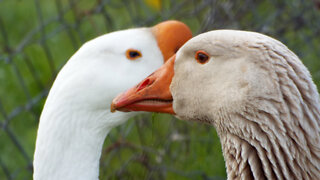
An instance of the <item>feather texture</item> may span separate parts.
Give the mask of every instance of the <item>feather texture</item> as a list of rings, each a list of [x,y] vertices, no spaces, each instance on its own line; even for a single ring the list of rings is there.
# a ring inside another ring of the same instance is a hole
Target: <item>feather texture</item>
[[[178,51],[175,66],[175,73],[170,87],[174,101],[173,106],[175,113],[182,119],[205,122],[215,126],[220,137],[228,174],[228,179],[320,179],[320,109],[318,92],[309,72],[296,55],[280,42],[262,34],[250,32],[229,30],[219,30],[205,33],[193,38]],[[209,62],[205,64],[199,64],[194,58],[194,53],[199,50],[207,52],[210,56]]]

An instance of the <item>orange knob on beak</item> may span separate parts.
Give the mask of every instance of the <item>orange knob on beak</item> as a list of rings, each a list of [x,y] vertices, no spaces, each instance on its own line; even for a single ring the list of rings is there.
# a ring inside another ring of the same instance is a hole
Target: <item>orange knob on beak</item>
[[[175,114],[173,109],[172,104],[173,99],[170,90],[170,86],[174,73],[174,67],[175,55],[169,59],[166,63],[153,73],[142,81],[136,86],[119,95],[112,101],[111,108],[111,113],[117,110],[122,111],[140,111],[157,112]]]
[[[165,62],[178,51],[179,48],[192,37],[192,33],[188,26],[181,22],[173,20],[169,20],[160,23],[152,27],[151,30],[154,36],[156,37],[157,43],[163,55],[164,59]]]

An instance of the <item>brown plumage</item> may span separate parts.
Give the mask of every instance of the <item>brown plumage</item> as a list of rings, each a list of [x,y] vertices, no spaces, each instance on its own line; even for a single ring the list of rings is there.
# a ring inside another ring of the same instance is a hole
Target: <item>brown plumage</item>
[[[173,111],[180,119],[198,121],[210,124],[216,128],[220,138],[227,169],[228,179],[320,179],[320,110],[319,97],[316,86],[313,82],[309,72],[296,55],[280,42],[267,36],[258,33],[230,30],[219,30],[202,34],[191,39],[178,51],[174,65],[174,74],[170,87],[173,100]],[[159,79],[169,78],[159,71],[149,78],[159,75],[145,88],[139,92],[140,96],[146,90],[147,94],[144,98],[154,97],[162,100],[168,97],[162,97],[163,92],[152,91],[157,88]],[[122,105],[121,109],[136,110],[133,105],[141,103],[142,98],[135,98],[139,101],[131,100],[130,106]],[[169,61],[161,69],[170,69]],[[164,112],[172,112],[159,108],[153,111]],[[145,107],[137,110],[144,110],[147,105]],[[125,96],[129,96],[128,92]]]

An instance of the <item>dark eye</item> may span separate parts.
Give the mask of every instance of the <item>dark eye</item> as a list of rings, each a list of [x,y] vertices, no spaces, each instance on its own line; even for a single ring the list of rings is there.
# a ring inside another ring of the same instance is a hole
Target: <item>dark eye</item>
[[[209,59],[209,55],[204,51],[200,50],[198,51],[197,51],[195,55],[195,59],[196,59],[198,63],[203,64],[207,63]]]
[[[134,60],[140,57],[142,57],[142,55],[140,51],[133,49],[128,49],[126,52],[126,57],[131,60]]]

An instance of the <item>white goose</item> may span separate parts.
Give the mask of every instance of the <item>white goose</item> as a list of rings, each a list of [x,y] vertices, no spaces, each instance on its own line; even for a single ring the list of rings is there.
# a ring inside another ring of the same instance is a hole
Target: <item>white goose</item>
[[[151,76],[145,79],[142,83],[119,96],[113,100],[112,110],[117,109],[131,111],[154,111],[175,114],[181,119],[197,121],[210,124],[216,128],[220,138],[227,169],[228,179],[320,179],[320,110],[319,95],[309,72],[296,55],[280,42],[267,36],[258,33],[232,30],[219,30],[202,34],[189,40],[178,52],[176,58],[170,60]]]
[[[34,158],[34,180],[47,180],[51,179],[60,180],[89,180],[98,179],[99,173],[99,161],[104,140],[109,131],[114,127],[125,122],[126,120],[134,115],[120,112],[113,114],[109,113],[111,99],[120,92],[139,82],[143,78],[152,72],[163,64],[164,60],[173,55],[187,40],[191,38],[191,32],[185,24],[177,21],[167,21],[150,28],[140,28],[114,32],[106,35],[101,36],[84,44],[70,59],[60,72],[57,77],[51,89],[42,112],[37,137]]]

